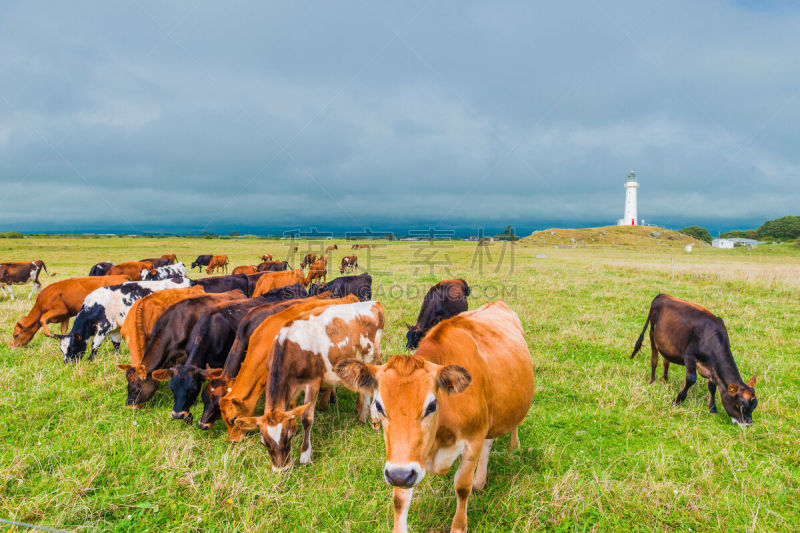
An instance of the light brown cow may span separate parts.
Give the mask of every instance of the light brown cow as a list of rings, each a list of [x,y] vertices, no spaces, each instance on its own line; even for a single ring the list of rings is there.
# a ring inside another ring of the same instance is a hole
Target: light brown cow
[[[518,427],[525,418],[533,399],[534,377],[530,356],[519,317],[501,300],[441,322],[423,338],[414,356],[397,355],[382,366],[369,365],[355,359],[336,364],[335,371],[350,388],[374,395],[372,412],[383,424],[386,458],[383,473],[385,481],[394,487],[394,532],[407,532],[407,516],[413,489],[428,473],[445,474],[460,455],[461,461],[454,480],[457,505],[450,532],[467,531],[467,501],[472,490],[485,487],[490,447],[495,438],[511,433],[511,448],[519,448]]]
[[[307,275],[303,281],[304,285],[307,286],[314,281],[318,279],[322,279],[322,283],[326,283],[327,271],[327,257],[323,255],[323,257],[311,264]]]
[[[255,265],[242,265],[234,268],[232,272],[233,275],[239,274],[250,275],[255,274],[258,272]]]
[[[146,270],[151,274],[155,275],[156,273],[153,263],[148,261],[138,261],[134,262],[125,262],[113,266],[107,271],[106,276],[123,275],[128,276],[131,281],[140,281],[142,271]]]
[[[41,327],[46,336],[53,337],[47,325],[51,323],[61,323],[61,335],[66,334],[70,317],[77,315],[86,296],[95,289],[106,286],[120,284],[130,280],[127,276],[112,276],[86,277],[72,278],[56,282],[47,286],[38,294],[33,307],[26,317],[22,318],[14,327],[13,337],[10,343],[10,347],[21,347],[28,344],[37,330]]]
[[[265,254],[261,256],[261,260],[262,262],[271,261],[273,260],[273,255],[271,254]]]
[[[331,252],[335,250],[338,250],[338,245],[334,244],[333,245],[329,245],[326,249],[326,253],[329,252]]]
[[[162,259],[166,259],[169,260],[169,264],[174,264],[177,262],[177,258],[176,254],[172,253],[168,254],[165,254],[161,256]]]
[[[225,273],[227,273],[228,265],[229,261],[227,255],[216,255],[212,257],[209,264],[206,269],[207,274],[211,274],[216,271],[221,270]]]
[[[259,278],[252,296],[256,297],[266,293],[273,289],[295,284],[303,282],[304,277],[301,268],[289,271],[284,271],[266,272]]]
[[[245,432],[234,425],[238,417],[253,416],[258,400],[265,392],[268,365],[275,339],[283,325],[312,309],[333,304],[350,304],[359,301],[355,296],[349,295],[339,299],[328,299],[310,298],[305,302],[297,304],[279,313],[268,318],[258,326],[251,336],[246,355],[235,379],[229,379],[225,387],[227,394],[221,398],[219,403],[221,415],[226,424],[230,442],[240,442]]]
[[[259,417],[239,417],[235,423],[242,430],[261,429],[261,441],[269,451],[273,471],[286,469],[291,449],[291,441],[297,429],[297,419],[301,419],[304,434],[300,459],[301,464],[311,464],[312,450],[310,435],[317,397],[321,389],[331,389],[344,384],[332,370],[337,363],[353,357],[368,363],[380,362],[380,341],[384,324],[384,308],[376,300],[342,305],[331,305],[305,312],[282,327],[273,346],[269,366],[264,415]],[[359,419],[365,423],[369,413],[370,396],[367,392],[361,399]],[[304,390],[305,404],[294,409],[290,407]]]
[[[38,293],[41,289],[41,285],[38,278],[41,271],[44,270],[47,275],[51,277],[57,274],[50,274],[47,270],[43,260],[35,260],[33,261],[0,263],[0,289],[5,294],[9,295],[12,300],[14,300],[13,285],[16,284],[20,285],[33,282],[33,286],[28,296],[29,300],[34,293]]]
[[[126,339],[130,354],[131,363],[135,365],[140,364],[145,347],[156,321],[168,307],[184,299],[204,294],[203,286],[198,285],[187,288],[169,289],[156,292],[136,301],[127,315],[120,331],[122,336]]]
[[[317,260],[317,254],[315,253],[307,253],[300,265],[300,268],[304,268],[307,266],[309,266]]]

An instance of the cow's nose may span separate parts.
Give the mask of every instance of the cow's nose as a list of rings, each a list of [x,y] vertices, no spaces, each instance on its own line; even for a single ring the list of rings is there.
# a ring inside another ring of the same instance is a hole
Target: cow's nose
[[[207,430],[210,428],[210,424],[200,421],[197,423],[197,427],[202,430]]]
[[[385,468],[384,473],[385,479],[389,485],[407,488],[415,485],[418,476],[416,470],[411,468]]]

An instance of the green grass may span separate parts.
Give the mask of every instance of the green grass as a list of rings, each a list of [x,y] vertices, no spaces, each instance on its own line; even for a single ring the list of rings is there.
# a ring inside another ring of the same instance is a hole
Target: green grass
[[[375,292],[387,310],[383,353],[403,353],[405,324],[415,320],[424,290],[437,279],[463,276],[473,286],[472,309],[502,294],[523,321],[538,381],[534,403],[520,433],[522,451],[510,453],[506,436],[492,448],[487,489],[471,498],[468,511],[470,531],[607,530],[779,531],[795,529],[800,520],[800,251],[788,245],[763,247],[754,251],[590,249],[514,248],[514,271],[509,273],[509,255],[495,273],[500,244],[488,247],[493,256],[481,273],[472,263],[475,245],[458,242],[440,250],[433,259],[451,263],[432,268],[418,264],[426,254],[408,243],[393,243],[370,252],[358,251],[359,263],[374,275]],[[381,435],[355,422],[355,394],[341,391],[339,404],[315,417],[313,465],[282,475],[272,474],[265,451],[253,434],[237,445],[229,445],[221,421],[209,433],[170,419],[171,395],[165,384],[147,408],[137,411],[125,408],[125,379],[114,363],[126,360],[127,350],[117,359],[105,343],[96,361],[64,366],[55,342],[38,334],[26,349],[12,350],[6,346],[14,324],[31,306],[25,287],[18,287],[16,302],[0,299],[0,517],[72,530],[156,531],[390,531],[392,519],[390,489],[382,482],[383,442]],[[653,296],[662,291],[703,304],[724,318],[729,330],[734,353],[745,380],[757,373],[759,405],[751,429],[736,428],[724,414],[708,415],[705,382],[700,380],[681,407],[670,405],[684,378],[684,369],[673,365],[669,385],[649,384],[649,349],[632,361],[628,358]],[[228,253],[232,265],[253,264],[264,251],[285,258],[286,244],[278,241],[120,238],[31,238],[0,241],[1,260],[43,259],[57,280],[86,273],[97,260],[124,261],[173,251],[186,263],[201,253]],[[426,477],[414,494],[409,522],[412,531],[447,531],[455,506],[451,475]],[[352,251],[341,245],[333,262]]]

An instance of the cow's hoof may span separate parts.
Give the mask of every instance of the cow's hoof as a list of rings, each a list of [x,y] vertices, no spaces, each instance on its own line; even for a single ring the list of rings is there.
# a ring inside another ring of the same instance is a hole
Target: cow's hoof
[[[715,414],[717,413],[717,409],[714,405],[714,407],[709,408],[709,413],[711,414]]]

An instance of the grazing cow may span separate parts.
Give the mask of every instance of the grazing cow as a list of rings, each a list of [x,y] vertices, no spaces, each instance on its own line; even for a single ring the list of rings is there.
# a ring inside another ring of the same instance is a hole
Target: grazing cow
[[[241,274],[246,275],[252,275],[257,273],[258,271],[255,265],[241,265],[234,268],[231,275]]]
[[[183,278],[187,276],[187,270],[185,266],[182,262],[175,264],[168,264],[160,267],[156,267],[154,272],[150,272],[143,270],[141,274],[143,279],[147,281],[165,280],[169,278]]]
[[[353,244],[351,247],[351,249],[355,250],[359,249],[359,245],[357,244]]]
[[[340,274],[344,274],[345,270],[353,271],[358,269],[357,255],[352,255],[343,257],[341,261]]]
[[[217,271],[221,270],[227,275],[228,263],[229,263],[227,255],[223,255],[219,255],[213,256],[206,269],[206,273],[210,275]]]
[[[206,293],[217,293],[228,292],[232,290],[239,290],[249,296],[248,291],[248,277],[241,274],[231,275],[203,278],[194,281],[194,284],[202,286]]]
[[[259,297],[222,303],[213,307],[202,316],[194,327],[187,343],[188,359],[182,364],[153,372],[153,377],[160,381],[168,381],[174,397],[174,404],[172,414],[173,419],[181,419],[191,424],[192,416],[190,410],[196,401],[203,382],[207,375],[204,371],[207,367],[218,368],[224,365],[236,335],[238,325],[247,313],[255,307],[282,302],[288,296],[295,303],[303,300],[291,298],[295,295],[291,292],[278,289]]]
[[[15,298],[13,292],[13,284],[22,285],[33,281],[33,286],[28,296],[29,300],[34,293],[37,293],[42,289],[38,279],[40,273],[43,269],[47,275],[52,277],[57,274],[49,274],[43,261],[39,260],[33,261],[0,263],[0,284],[3,293],[9,296],[13,301]]]
[[[152,263],[153,267],[157,268],[171,264],[170,259],[164,256],[163,257],[142,259],[138,262],[147,262]]]
[[[209,386],[213,396],[222,393],[219,403],[220,414],[226,425],[230,442],[239,442],[243,438],[244,432],[234,424],[239,417],[253,415],[259,398],[264,394],[269,361],[276,338],[284,324],[317,307],[338,304],[354,303],[358,301],[353,295],[344,298],[331,300],[315,297],[294,305],[281,312],[267,318],[254,330],[250,337],[246,354],[236,374],[228,373],[224,368],[221,375],[215,374]]]
[[[179,289],[168,289],[156,292],[136,301],[130,309],[120,330],[122,336],[126,339],[132,365],[138,365],[141,361],[144,349],[157,320],[168,307],[184,299],[204,294],[203,286],[198,285]]]
[[[295,252],[295,254],[298,250],[298,246],[294,246],[293,248],[293,252]]]
[[[377,246],[377,244],[372,244],[371,247],[373,249],[375,249]]]
[[[89,276],[102,276],[106,275],[107,271],[114,265],[110,262],[101,262],[96,264],[90,269]]]
[[[310,437],[317,397],[321,389],[331,389],[344,384],[332,369],[338,362],[354,358],[369,363],[380,362],[380,340],[384,323],[384,310],[380,303],[373,301],[348,304],[331,305],[309,311],[288,322],[281,328],[273,347],[269,367],[264,416],[258,417],[239,417],[235,423],[238,428],[245,431],[260,428],[261,441],[269,451],[273,471],[285,469],[290,455],[291,441],[297,429],[297,419],[301,419],[304,432],[300,464],[311,464],[312,452]],[[369,414],[370,393],[364,393],[361,402],[360,421],[366,423]],[[303,390],[305,404],[292,410],[291,406]]]
[[[307,286],[314,281],[318,279],[322,279],[322,283],[326,283],[327,271],[327,257],[324,256],[310,265],[308,273],[303,282]]]
[[[51,323],[61,323],[61,334],[67,334],[69,318],[77,314],[84,300],[88,294],[99,287],[119,284],[129,280],[128,276],[103,276],[101,277],[87,277],[71,278],[53,283],[44,288],[37,296],[33,307],[30,312],[15,325],[12,339],[10,343],[11,348],[21,347],[28,344],[37,330],[41,327],[47,337],[54,337],[47,325]]]
[[[709,311],[695,304],[664,294],[659,294],[652,302],[648,316],[641,334],[636,342],[631,358],[641,349],[645,333],[650,325],[651,363],[651,383],[655,382],[655,375],[659,353],[664,361],[663,381],[667,383],[669,363],[686,366],[686,383],[674,400],[675,406],[684,401],[690,387],[696,382],[697,372],[708,380],[709,404],[710,413],[717,413],[715,399],[717,386],[721,387],[720,396],[725,410],[733,423],[747,425],[752,424],[752,413],[758,404],[754,389],[756,382],[755,374],[746,384],[742,379],[731,352],[728,334],[723,321]]]
[[[262,262],[272,261],[273,259],[273,255],[271,254],[264,254],[260,258]]]
[[[289,265],[287,261],[277,261],[266,261],[259,264],[256,268],[257,272],[276,271],[283,271],[289,269]]]
[[[535,382],[530,354],[519,317],[500,300],[441,322],[422,340],[415,355],[396,355],[383,366],[373,366],[357,360],[339,362],[333,369],[348,387],[373,396],[372,414],[382,422],[386,452],[383,479],[394,488],[394,532],[407,532],[407,516],[413,489],[428,473],[445,474],[460,455],[461,459],[454,482],[458,505],[449,531],[464,533],[467,529],[467,501],[472,489],[480,490],[485,486],[490,449],[494,439],[511,432],[511,449],[519,448],[518,427],[523,421],[532,402]]]
[[[313,284],[308,292],[312,295],[316,295],[327,291],[331,293],[333,297],[342,297],[351,294],[357,296],[360,301],[366,301],[372,299],[372,278],[367,272],[359,275],[340,277],[324,284]]]
[[[253,293],[253,297],[259,296],[268,292],[274,289],[303,282],[303,270],[296,269],[291,271],[269,272],[263,274],[258,280],[255,289]]]
[[[412,326],[407,324],[408,331],[406,335],[407,339],[407,350],[415,349],[427,331],[441,321],[456,315],[468,309],[467,298],[471,292],[466,281],[462,279],[451,279],[442,281],[431,287],[424,298],[416,324]]]
[[[240,290],[224,293],[199,295],[179,301],[171,306],[157,319],[141,360],[139,364],[120,364],[116,366],[125,372],[128,394],[125,404],[138,408],[153,397],[160,382],[151,376],[155,370],[172,367],[186,354],[186,344],[194,326],[202,315],[216,304],[228,301],[246,298]]]
[[[215,256],[211,255],[199,255],[196,260],[191,263],[191,269],[198,268],[201,272],[203,267],[208,266],[211,260]]]
[[[302,262],[301,263],[300,268],[304,268],[307,266],[309,266],[317,260],[317,254],[313,253],[308,253],[304,258]]]
[[[326,253],[329,252],[331,252],[335,250],[338,250],[338,245],[334,244],[333,245],[329,245],[326,249]]]
[[[159,290],[189,287],[191,281],[187,278],[171,278],[166,280],[129,282],[95,289],[85,299],[74,321],[70,334],[56,336],[61,339],[60,346],[66,363],[80,359],[86,350],[89,337],[94,336],[89,360],[93,360],[99,347],[105,338],[110,335],[116,352],[119,353],[120,343],[120,330],[130,309],[136,301]]]
[[[126,262],[124,263],[120,263],[111,267],[106,274],[107,276],[118,275],[124,275],[129,277],[131,281],[138,281],[142,280],[142,272],[145,271],[151,273],[156,273],[152,263],[148,262]]]

